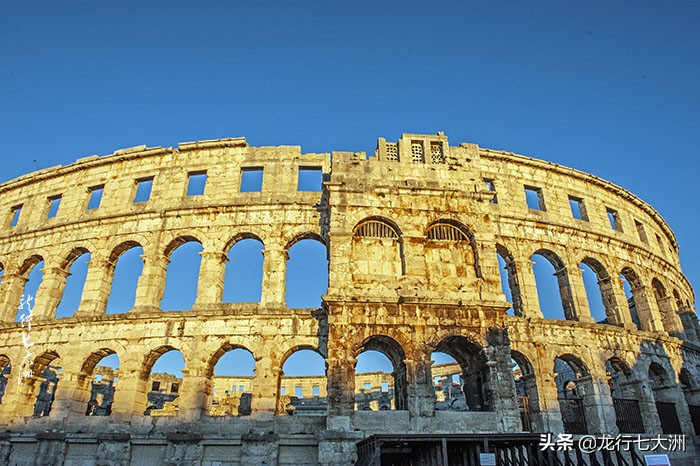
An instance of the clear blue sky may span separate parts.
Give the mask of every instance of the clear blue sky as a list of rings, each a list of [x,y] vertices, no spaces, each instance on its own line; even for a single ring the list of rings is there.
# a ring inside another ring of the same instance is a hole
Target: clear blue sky
[[[183,141],[245,136],[251,145],[301,145],[304,152],[374,150],[378,135],[394,140],[403,132],[432,133],[445,130],[452,144],[467,142],[537,157],[581,169],[617,183],[653,205],[669,223],[680,243],[683,269],[695,287],[700,286],[698,202],[700,106],[700,5],[696,2],[365,2],[186,2],[0,1],[0,181],[4,181],[28,172],[139,144],[171,146]]]

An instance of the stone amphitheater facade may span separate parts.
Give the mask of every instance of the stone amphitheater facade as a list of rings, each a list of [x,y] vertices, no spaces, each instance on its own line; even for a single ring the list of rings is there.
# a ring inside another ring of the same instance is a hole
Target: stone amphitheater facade
[[[374,158],[361,153],[303,154],[298,146],[250,147],[243,138],[183,143],[176,148],[136,147],[34,172],[0,185],[0,214],[5,216],[0,234],[1,306],[0,357],[6,381],[0,409],[0,464],[133,465],[353,464],[357,441],[375,433],[464,432],[560,432],[580,428],[592,434],[616,434],[626,430],[615,407],[618,399],[635,400],[646,435],[674,432],[687,435],[686,465],[698,450],[695,426],[700,403],[700,340],[692,287],[681,271],[676,238],[660,214],[627,190],[587,173],[540,160],[465,143],[451,147],[445,134],[429,135],[405,134],[395,143],[379,138]],[[280,391],[283,363],[298,349],[313,349],[325,358],[327,406],[321,416],[298,416],[287,413]],[[286,252],[302,239],[314,239],[327,247],[328,287],[320,309],[289,308],[285,303]],[[251,412],[246,416],[209,416],[213,368],[226,351],[245,347],[255,358],[255,376],[250,380]],[[227,252],[237,241],[253,237],[265,244],[261,302],[226,304],[222,299]],[[162,312],[161,305],[170,253],[191,240],[203,245],[196,301],[188,311]],[[356,357],[365,350],[382,351],[393,363],[392,410],[355,411]],[[178,349],[186,362],[175,416],[144,416],[152,367],[161,354]],[[106,314],[116,262],[124,252],[136,246],[143,247],[143,265],[132,310],[123,314]],[[445,352],[460,364],[467,411],[438,411],[431,372],[431,353]],[[119,378],[109,416],[86,416],[97,365],[111,353],[119,356]],[[543,318],[532,268],[533,253],[543,256],[554,266],[566,319]],[[55,318],[72,262],[89,251],[91,258],[79,308],[72,317]],[[36,296],[30,331],[16,316],[30,270],[43,261],[43,280]],[[596,272],[607,319],[599,323],[591,316],[580,267],[584,263]],[[35,417],[47,367],[62,368],[48,410]],[[298,173],[307,168],[324,174],[321,192],[298,191]],[[240,192],[242,173],[255,169],[264,173],[260,192]],[[188,177],[206,173],[204,194],[187,196]],[[134,202],[138,183],[153,182],[149,201]],[[505,262],[512,303],[502,291],[498,255]],[[88,208],[90,193],[102,191],[99,208]],[[572,424],[571,406],[583,413],[584,426]],[[60,197],[60,208],[49,218],[48,207]],[[631,285],[632,299],[626,296],[621,276]],[[512,361],[523,371],[516,385]],[[524,416],[518,394],[528,398]]]

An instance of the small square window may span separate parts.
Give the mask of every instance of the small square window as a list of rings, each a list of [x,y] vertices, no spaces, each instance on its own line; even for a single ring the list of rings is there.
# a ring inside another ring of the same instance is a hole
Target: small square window
[[[61,199],[61,195],[57,195],[48,198],[49,208],[47,217],[50,218],[55,218],[57,214],[60,205]]]
[[[154,177],[150,177],[146,178],[136,179],[136,193],[134,199],[134,203],[147,202],[150,198],[152,189],[153,181]]]
[[[11,208],[11,227],[16,227],[18,223],[21,213],[22,209],[22,205],[18,205]]]
[[[493,196],[489,203],[496,204],[498,203],[498,199],[497,197],[495,184],[493,179],[491,179],[485,178],[484,180],[483,178],[485,189],[495,194]]]
[[[312,388],[312,396],[314,396],[316,397],[320,396],[320,386],[318,385],[314,385]]]
[[[285,396],[286,394],[286,387],[281,387],[280,390],[280,394],[281,396]]]
[[[241,175],[240,192],[262,192],[263,172],[263,167],[252,167],[250,168],[241,168]]]
[[[101,204],[102,194],[103,196],[104,185],[98,185],[100,186],[95,186],[88,188],[89,198],[87,210],[93,210],[99,208]]]
[[[371,383],[366,383],[364,384],[364,388],[366,391],[370,391],[372,387],[371,388]]]
[[[245,388],[244,385],[239,385],[239,390],[240,392],[244,392]]]
[[[623,230],[621,222],[619,215],[617,211],[611,208],[606,208],[606,211],[610,225],[613,230],[622,232]]]
[[[545,206],[543,194],[542,189],[537,187],[525,186],[526,203],[529,209],[533,210],[546,211]]]
[[[648,240],[644,227],[642,223],[636,220],[634,221],[635,225],[639,238],[643,243],[648,244]]]
[[[177,383],[172,383],[171,386],[171,393],[178,393],[179,389],[179,384]]]
[[[584,201],[584,199],[573,196],[569,196],[569,202],[573,218],[580,220],[587,221],[589,220],[588,217]]]
[[[158,381],[153,381],[152,384],[151,391],[159,391],[160,389],[160,382]]]
[[[385,393],[389,392],[388,391],[388,382],[384,381],[382,382],[381,383],[381,391]]]
[[[300,399],[303,398],[303,390],[302,386],[296,386],[295,389],[295,396]]]
[[[322,169],[317,167],[299,167],[298,176],[298,191],[303,192],[320,192],[322,185]]]
[[[196,196],[203,195],[207,179],[207,175],[206,171],[200,171],[196,172],[190,172],[188,175],[188,181],[187,196]]]

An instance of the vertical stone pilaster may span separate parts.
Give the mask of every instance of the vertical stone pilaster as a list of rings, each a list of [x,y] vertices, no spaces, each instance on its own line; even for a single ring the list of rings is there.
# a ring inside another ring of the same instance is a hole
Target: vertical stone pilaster
[[[178,406],[178,417],[184,422],[194,422],[201,418],[202,414],[206,412],[207,407],[206,404],[208,396],[211,392],[211,380],[206,374],[204,369],[198,368],[196,369],[183,369],[182,371],[184,376],[182,384],[179,389],[177,402]]]
[[[279,394],[280,390],[281,367],[277,358],[269,357],[263,357],[256,361],[254,376],[252,383],[252,412],[257,413],[264,412],[271,413],[286,414],[280,400]]]
[[[78,383],[79,373],[62,368],[59,380],[57,384],[49,417],[58,420],[71,416],[84,416],[86,412],[88,403],[90,396],[90,390],[80,387]],[[90,386],[88,381],[87,386]]]
[[[327,358],[327,376],[328,406],[329,416],[350,416],[354,413],[355,393],[355,366],[356,362],[355,358],[340,354],[336,357],[331,357]]]
[[[516,259],[514,265],[520,280],[520,294],[522,302],[522,316],[526,318],[534,317],[542,319],[543,315],[540,309],[537,288],[534,273],[532,267],[535,263],[530,260],[520,260]]]
[[[141,256],[144,262],[143,272],[139,278],[138,283],[133,311],[137,313],[148,312],[161,312],[161,302],[164,293],[167,268],[170,261],[169,258],[161,254],[154,254]]]
[[[287,252],[281,248],[271,245],[263,250],[264,257],[261,305],[285,307],[285,300],[286,262],[288,258]]]
[[[544,431],[556,433],[563,433],[564,429],[560,407],[558,399],[558,393],[555,381],[555,374],[552,372],[539,372],[535,374],[538,397],[537,403],[539,410],[539,414],[541,417],[542,427]]]
[[[415,360],[406,360],[408,409],[411,416],[418,416],[429,417],[433,415],[436,399],[435,394],[435,390],[432,383],[432,375],[431,370],[432,362],[429,356],[426,358],[423,354],[421,357]]]
[[[579,266],[575,264],[569,266],[570,274],[564,269],[557,270],[555,273],[559,284],[563,302],[568,303],[573,307],[571,310],[573,320],[577,320],[583,322],[596,322],[592,316],[583,279],[583,270],[578,267]]]
[[[0,320],[4,322],[14,322],[18,312],[18,308],[28,278],[24,276],[14,273],[9,273],[4,276],[1,286],[2,292],[0,296]]]
[[[120,367],[120,372],[118,386],[115,392],[112,407],[112,417],[118,422],[126,422],[133,416],[143,416],[147,406],[147,394],[150,388],[147,380],[139,379],[139,370],[122,370]],[[123,357],[126,362],[132,358],[136,361],[142,360],[142,356],[134,354]]]
[[[618,276],[610,278],[611,291],[615,299],[618,304],[617,309],[618,322],[622,323],[623,326],[631,330],[637,330],[637,324],[635,323],[631,314],[627,297],[624,291],[623,279]]]
[[[194,304],[197,306],[222,303],[224,288],[225,269],[228,258],[226,254],[216,251],[204,251],[200,253],[201,259],[196,300]]]
[[[76,316],[96,316],[105,314],[108,301],[111,289],[115,267],[115,263],[108,258],[102,258],[93,256],[88,264],[88,269],[81,300]]]
[[[59,267],[45,267],[43,270],[43,280],[37,292],[36,303],[34,310],[34,314],[37,319],[50,319],[55,318],[57,308],[62,298],[69,272]]]
[[[574,380],[577,386],[583,386],[584,395],[583,398],[583,407],[589,434],[617,434],[618,431],[611,393],[607,382],[601,377],[597,377],[590,375]]]
[[[636,308],[643,330],[655,332],[665,332],[659,310],[649,297],[654,295],[653,287],[642,285],[637,287],[633,287],[631,291],[633,295]]]

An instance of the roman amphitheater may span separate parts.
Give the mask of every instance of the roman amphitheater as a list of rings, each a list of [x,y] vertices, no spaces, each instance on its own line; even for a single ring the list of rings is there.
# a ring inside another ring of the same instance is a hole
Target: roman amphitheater
[[[480,464],[470,454],[495,451],[500,462],[517,450],[518,464],[555,464],[534,461],[541,433],[648,438],[685,435],[685,451],[667,451],[675,464],[694,464],[700,444],[700,335],[692,287],[681,272],[676,239],[661,215],[627,190],[590,174],[540,160],[466,143],[450,146],[446,135],[405,134],[395,143],[379,138],[375,156],[346,152],[303,154],[299,146],[252,147],[242,138],[182,143],[176,148],[138,146],[34,172],[0,185],[0,260],[1,360],[0,465],[223,465]],[[294,249],[303,242],[322,247],[327,278],[318,306],[301,308],[287,304]],[[262,244],[260,302],[228,302],[224,299],[226,270],[236,264],[231,251],[246,240]],[[196,299],[184,309],[164,310],[162,306],[172,255],[190,243],[199,245]],[[114,284],[122,259],[135,250],[140,266],[129,309],[110,313],[107,302],[125,291]],[[325,375],[293,377],[284,373],[285,361],[305,349],[324,359]],[[78,306],[70,315],[56,315],[76,262],[89,260]],[[253,376],[216,376],[216,364],[231,351],[244,351],[254,359]],[[541,283],[532,269],[544,262],[561,299],[560,315],[544,309]],[[380,352],[391,362],[392,372],[357,373],[356,364],[365,352]],[[185,360],[182,378],[152,371],[158,359],[178,350]],[[583,281],[584,269],[594,274],[602,314],[594,310],[592,292]],[[25,288],[36,270],[43,278],[29,307]],[[303,176],[318,181],[314,189],[300,189]],[[435,364],[435,352],[447,355],[451,362]],[[118,358],[118,368],[104,366],[102,360]],[[614,454],[607,464],[628,464]],[[600,464],[583,458],[573,464]]]

